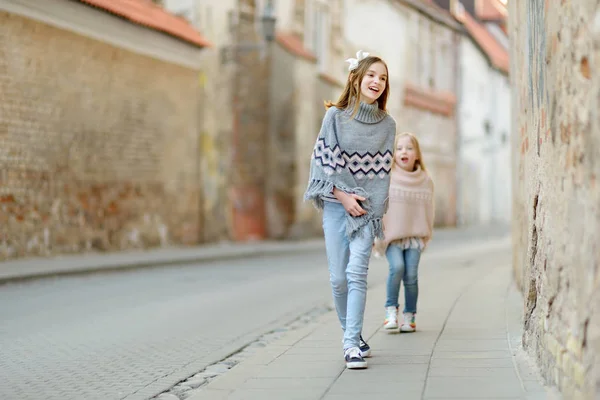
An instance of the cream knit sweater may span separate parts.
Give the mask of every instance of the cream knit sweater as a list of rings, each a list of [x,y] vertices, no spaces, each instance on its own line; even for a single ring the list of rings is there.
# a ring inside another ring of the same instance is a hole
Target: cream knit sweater
[[[433,199],[434,187],[433,183],[427,172],[418,167],[416,171],[410,172],[404,170],[394,163],[392,169],[389,193],[389,207],[383,219],[384,227],[384,239],[375,241],[376,253],[385,254],[389,243],[408,238],[420,238],[426,246],[432,235],[434,216],[434,203]]]

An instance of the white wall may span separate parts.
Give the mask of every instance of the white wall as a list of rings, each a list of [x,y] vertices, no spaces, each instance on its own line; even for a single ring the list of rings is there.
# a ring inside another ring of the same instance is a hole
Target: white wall
[[[508,77],[497,71],[493,71],[494,90],[496,98],[496,110],[494,122],[494,140],[496,144],[494,176],[496,190],[494,194],[493,201],[492,213],[494,220],[508,223],[511,218],[512,203],[511,172],[511,155],[510,136],[511,128],[510,105],[511,91]]]
[[[470,38],[465,36],[461,41],[461,86],[459,104],[460,153],[459,158],[459,199],[458,203],[459,223],[466,225],[496,222],[508,222],[510,218],[511,191],[510,186],[510,146],[509,142],[510,122],[510,89],[507,77],[491,67],[486,57]]]
[[[209,0],[164,0],[165,8],[172,13],[178,14],[184,17],[212,43],[213,45],[218,46],[229,42],[230,38],[229,31],[228,12],[234,8],[235,0],[221,0],[217,1]]]
[[[195,0],[163,0],[164,7],[172,13],[185,17],[189,21],[193,23],[195,22]]]
[[[219,46],[230,42],[229,28],[229,18],[228,13],[235,8],[238,0],[164,0],[164,5],[166,9],[172,13],[183,16],[216,46]],[[273,4],[277,20],[276,25],[276,30],[289,31],[291,28],[295,0],[273,0]],[[259,19],[262,14],[266,0],[256,0],[256,7]],[[257,29],[260,29],[260,21],[257,19]]]
[[[495,23],[486,23],[485,26],[488,31],[492,34],[499,44],[501,44],[504,48],[508,50],[510,44],[509,40],[507,36],[501,28]]]

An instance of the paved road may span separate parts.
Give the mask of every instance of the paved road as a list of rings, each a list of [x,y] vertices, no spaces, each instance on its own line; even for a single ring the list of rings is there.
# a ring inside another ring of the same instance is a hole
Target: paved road
[[[217,361],[266,332],[317,306],[330,303],[325,254],[315,253],[210,263],[196,265],[47,279],[0,285],[0,400],[52,399],[145,399]],[[437,246],[432,246],[431,252],[442,252],[482,237],[481,232],[447,232],[440,233]],[[371,271],[370,282],[381,282],[385,275],[384,268]]]

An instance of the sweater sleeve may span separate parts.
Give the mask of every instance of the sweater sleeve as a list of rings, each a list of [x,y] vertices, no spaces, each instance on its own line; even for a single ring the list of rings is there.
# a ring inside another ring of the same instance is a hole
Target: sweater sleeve
[[[346,192],[351,192],[347,187],[340,187],[339,180],[335,179],[335,176],[341,173],[345,167],[346,162],[343,157],[343,153],[337,141],[337,135],[338,129],[336,119],[336,115],[338,111],[335,107],[331,107],[327,111],[323,119],[321,128],[311,155],[310,172],[308,186],[304,195],[304,199],[312,201],[318,209],[322,209],[324,204],[322,197],[329,195],[333,192],[334,187]]]

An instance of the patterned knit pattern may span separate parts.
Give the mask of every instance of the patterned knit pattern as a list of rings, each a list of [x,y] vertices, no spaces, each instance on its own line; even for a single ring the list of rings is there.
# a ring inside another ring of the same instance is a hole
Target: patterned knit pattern
[[[347,216],[347,234],[350,239],[362,233],[362,228],[370,224],[375,237],[383,237],[382,219],[386,208],[391,169],[393,164],[393,146],[396,124],[392,117],[378,108],[377,103],[370,105],[361,102],[357,115],[352,119],[349,110],[342,110],[332,107],[327,111],[311,157],[310,179],[304,198],[313,202],[317,208],[322,209],[325,201],[338,201],[333,195],[333,189],[337,188],[347,193],[356,194],[366,198],[361,205],[368,214],[358,217]]]
[[[350,154],[341,150],[337,144],[334,148],[328,147],[324,139],[318,139],[313,153],[314,157],[322,166],[324,172],[328,175],[332,175],[336,173],[341,173],[344,168],[348,167],[349,171],[358,179],[368,178],[371,179],[378,177],[384,179],[390,173],[393,162],[393,154],[390,150],[382,154],[378,152],[375,154],[361,154],[357,152]]]

